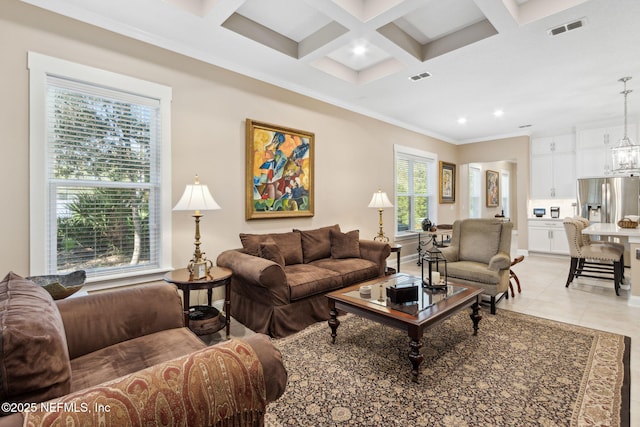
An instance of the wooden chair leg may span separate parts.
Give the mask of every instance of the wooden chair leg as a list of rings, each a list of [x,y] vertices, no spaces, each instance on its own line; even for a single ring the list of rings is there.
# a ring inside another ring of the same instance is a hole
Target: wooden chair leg
[[[569,273],[565,287],[569,287],[570,283],[572,282],[575,274],[576,274],[576,270],[578,266],[578,259],[574,257],[571,257],[570,269]]]
[[[619,296],[619,290],[620,284],[622,280],[622,268],[624,268],[620,261],[616,262],[614,262],[614,288],[617,296]]]
[[[521,287],[520,282],[518,277],[514,272],[512,277],[515,281],[517,285],[518,293],[521,293]]]
[[[496,313],[496,298],[495,296],[491,296],[490,299],[490,313],[493,315],[497,314]]]

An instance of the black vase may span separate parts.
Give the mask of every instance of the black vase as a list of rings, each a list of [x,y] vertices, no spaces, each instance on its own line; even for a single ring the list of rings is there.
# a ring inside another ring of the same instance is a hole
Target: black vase
[[[432,223],[428,218],[424,218],[421,224],[423,232],[424,231],[429,231],[432,227]]]

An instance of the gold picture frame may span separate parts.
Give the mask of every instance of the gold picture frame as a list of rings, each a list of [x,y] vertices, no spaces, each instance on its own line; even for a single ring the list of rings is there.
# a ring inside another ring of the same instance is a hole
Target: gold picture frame
[[[439,161],[439,203],[443,204],[448,203],[455,203],[456,164]]]
[[[486,207],[498,207],[500,199],[500,193],[499,172],[491,170],[486,170]]]
[[[246,220],[259,219],[314,216],[314,159],[315,137],[314,133],[246,119]]]

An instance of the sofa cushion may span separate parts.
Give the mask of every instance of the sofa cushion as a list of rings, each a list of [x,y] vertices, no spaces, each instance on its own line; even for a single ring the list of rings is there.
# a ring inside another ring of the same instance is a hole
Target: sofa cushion
[[[325,293],[343,286],[343,281],[341,275],[337,272],[325,269],[309,264],[299,264],[295,265],[289,265],[284,268],[290,290],[290,300],[293,301],[302,299],[309,296]]]
[[[207,346],[187,328],[175,328],[143,336],[116,344],[73,359],[71,363],[73,374],[71,385],[71,392],[94,386],[113,379],[118,378],[187,354]]]
[[[279,265],[283,267],[285,266],[285,260],[277,244],[269,242],[261,243],[259,247],[259,253],[260,257],[274,262]]]
[[[473,261],[488,264],[492,256],[498,252],[500,241],[500,236],[502,229],[502,224],[498,222],[488,224],[484,221],[463,221],[460,229],[459,259],[465,261]]]
[[[262,234],[252,234],[240,233],[240,238],[246,253],[256,256],[260,256],[260,243],[271,241],[275,242],[278,246],[285,260],[286,265],[302,263],[303,261],[301,237],[299,232],[293,231],[294,232]]]
[[[313,230],[298,230],[294,229],[294,231],[299,231],[301,235],[302,248],[303,252],[303,262],[308,263],[317,259],[328,258],[331,256],[331,235],[330,233],[332,230],[340,232],[340,228],[338,224],[331,226],[323,227]]]
[[[66,394],[71,390],[71,368],[63,322],[57,307],[50,294],[32,282],[10,272],[0,283],[0,400],[18,402],[41,402]]]
[[[343,286],[348,286],[357,283],[375,278],[379,276],[379,266],[375,263],[369,260],[358,258],[353,258],[337,259],[327,258],[312,262],[312,265],[328,270],[334,271],[340,274],[343,279]]]
[[[336,259],[347,258],[360,258],[359,237],[359,230],[354,230],[347,233],[343,233],[339,231],[332,230],[330,231],[331,237],[331,257]]]

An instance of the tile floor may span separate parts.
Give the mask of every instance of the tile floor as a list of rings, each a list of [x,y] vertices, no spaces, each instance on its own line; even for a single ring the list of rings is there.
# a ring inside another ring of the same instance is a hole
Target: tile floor
[[[497,306],[498,310],[505,309],[554,320],[625,335],[631,338],[631,427],[640,427],[640,307],[632,307],[628,305],[629,291],[620,290],[620,296],[616,296],[612,282],[583,278],[575,280],[569,288],[565,288],[569,265],[569,257],[558,257],[531,254],[513,268],[519,278],[522,286],[522,293],[516,293],[514,298],[502,299]],[[420,275],[420,270],[415,261],[403,262],[400,270],[405,273]]]

